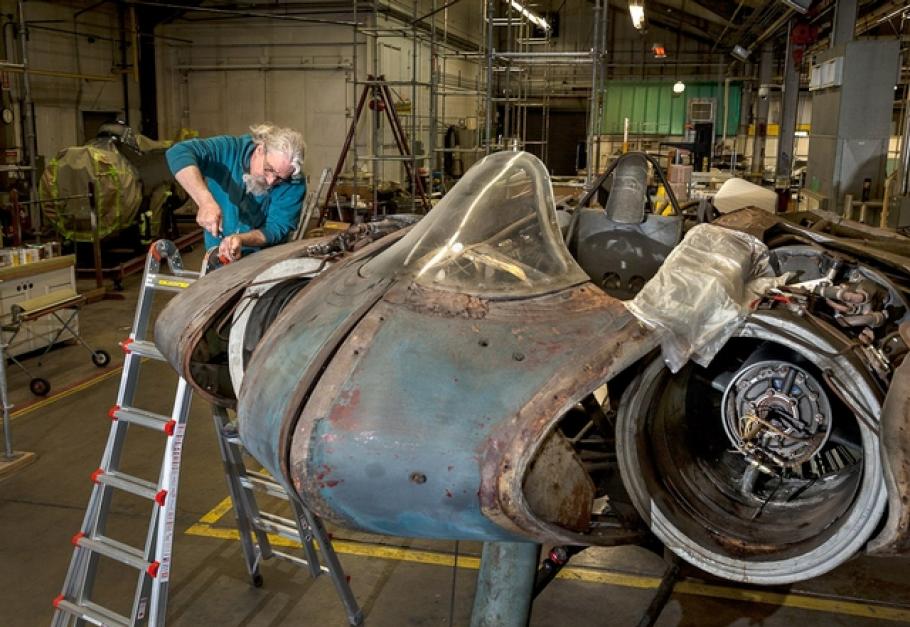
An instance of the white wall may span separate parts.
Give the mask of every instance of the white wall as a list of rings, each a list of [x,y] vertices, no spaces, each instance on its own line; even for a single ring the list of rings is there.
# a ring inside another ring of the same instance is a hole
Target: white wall
[[[159,29],[159,33],[170,37],[191,40],[191,45],[158,40],[158,80],[159,132],[161,139],[175,137],[181,128],[193,129],[203,136],[246,133],[251,124],[266,121],[299,129],[304,134],[308,149],[305,167],[306,173],[318,175],[320,169],[337,158],[346,128],[346,108],[351,100],[348,82],[352,78],[353,51],[352,29],[341,26],[318,26],[272,22],[263,24],[244,21],[198,26],[179,24]]]
[[[381,15],[375,24],[370,13],[358,13],[358,20],[366,28],[359,33],[355,54],[353,29],[347,25],[313,24],[283,20],[226,20],[197,23],[177,22],[159,27],[156,34],[192,43],[159,39],[157,49],[159,126],[161,139],[175,136],[181,128],[196,130],[203,136],[244,133],[251,124],[265,120],[299,129],[306,139],[308,152],[303,171],[315,180],[324,167],[335,167],[363,85],[353,83],[376,71],[390,81],[410,81],[415,75],[419,82],[428,83],[432,74],[429,42],[419,41],[414,58],[414,38],[402,31],[402,22]],[[392,85],[394,100],[409,101],[417,119],[408,112],[400,113],[408,138],[418,140],[425,153],[429,148],[430,89],[425,86]],[[437,37],[479,35],[479,0],[469,0],[436,15]],[[440,132],[450,123],[477,115],[477,96],[472,99],[446,97]],[[356,147],[359,169],[372,171],[371,162],[361,160],[374,152],[371,130],[372,111],[365,110],[358,128]],[[447,59],[445,67],[450,81],[477,79],[477,63]],[[379,178],[401,180],[401,165],[397,162],[377,162]],[[384,119],[379,154],[397,154],[395,143]],[[431,10],[432,1],[421,0],[415,14],[423,15]],[[412,16],[416,10],[411,2],[393,8]],[[353,15],[319,16],[323,19],[351,20]],[[350,171],[353,160],[349,155],[345,170]]]
[[[119,22],[116,10],[104,5],[81,15],[74,21],[75,8],[58,3],[32,0],[24,4],[26,21],[30,23],[27,42],[30,68],[34,70],[31,76],[31,91],[35,106],[38,152],[50,159],[62,148],[82,141],[82,111],[123,111],[123,85],[120,71]],[[138,86],[129,75],[130,122],[136,125],[139,120],[139,97]],[[20,62],[20,41],[18,37],[7,42],[7,61]],[[4,0],[0,4],[0,10],[7,15],[16,15],[16,3]],[[40,75],[42,71],[88,76],[88,80],[59,75],[51,76]],[[78,37],[71,34],[42,30],[43,26],[86,34]],[[19,94],[21,74],[11,74],[15,94]],[[7,28],[4,32],[10,35],[12,31]],[[95,35],[90,42],[89,35]]]

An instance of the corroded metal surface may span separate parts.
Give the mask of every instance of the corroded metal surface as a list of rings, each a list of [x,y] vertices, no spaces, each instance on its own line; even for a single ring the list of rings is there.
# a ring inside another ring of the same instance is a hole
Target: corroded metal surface
[[[585,532],[589,529],[592,516],[591,505],[595,497],[596,488],[580,457],[565,437],[557,430],[552,430],[540,447],[524,478],[522,491],[530,509],[535,515],[548,523],[577,532]]]
[[[389,282],[387,278],[362,278],[358,272],[363,263],[396,241],[400,234],[392,234],[350,256],[316,279],[287,305],[263,337],[250,359],[238,400],[239,431],[246,447],[274,476],[287,476],[287,437],[310,390],[350,330],[383,294]]]
[[[202,281],[198,281],[172,299],[158,317],[155,326],[155,342],[162,353],[175,369],[182,374],[202,397],[211,402],[224,406],[233,406],[233,399],[217,393],[210,382],[200,381],[198,376],[193,376],[200,371],[192,366],[192,358],[207,332],[211,332],[216,323],[240,297],[245,287],[268,267],[280,261],[304,254],[308,247],[329,242],[333,237],[327,237],[300,241],[274,247],[244,258],[208,276]]]
[[[571,345],[571,357],[564,366],[549,369],[546,381],[537,387],[515,414],[499,424],[485,443],[481,452],[482,473],[480,494],[484,515],[507,528],[519,530],[531,537],[564,544],[615,544],[632,542],[641,538],[637,530],[613,529],[601,538],[591,535],[574,534],[543,522],[530,508],[521,488],[522,480],[535,456],[536,450],[560,416],[577,401],[656,348],[658,341],[656,334],[647,331],[620,303],[589,284],[576,289],[570,298],[579,306],[590,308],[591,315],[585,316],[584,327],[561,326],[550,330],[558,334],[553,338]],[[579,336],[572,336],[576,328]]]
[[[309,396],[294,430],[290,451],[290,474],[303,499],[321,515],[346,526],[375,532],[424,537],[493,540],[532,539],[542,541],[615,543],[617,537],[585,538],[541,520],[524,502],[521,473],[512,473],[511,462],[526,466],[567,407],[596,387],[621,365],[650,351],[656,343],[617,302],[587,284],[530,300],[486,302],[482,324],[453,307],[459,296],[447,292],[424,293],[421,307],[415,307],[409,295],[414,286],[397,284],[360,320],[337,350]],[[573,503],[571,499],[590,499],[590,493],[566,491],[565,511],[589,509],[591,503]],[[632,534],[622,529],[619,541],[628,541]]]
[[[878,555],[910,553],[910,460],[910,359],[906,358],[894,372],[890,388],[882,409],[880,434],[885,480],[888,490],[888,515],[884,529],[869,543],[869,552]],[[910,324],[901,325],[901,335],[910,335]]]
[[[766,232],[781,222],[780,218],[765,211],[755,208],[750,207],[723,215],[711,223],[713,224],[745,232],[759,239],[763,239]]]
[[[815,244],[862,258],[868,258],[891,267],[903,273],[910,273],[910,239],[897,235],[892,232],[848,221],[824,212],[805,212],[773,215],[757,208],[747,208],[719,217],[713,224],[746,232],[770,244],[778,238],[789,238],[796,241]]]

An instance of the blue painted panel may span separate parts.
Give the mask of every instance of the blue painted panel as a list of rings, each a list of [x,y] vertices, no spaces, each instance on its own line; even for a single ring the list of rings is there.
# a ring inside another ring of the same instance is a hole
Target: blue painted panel
[[[383,290],[388,281],[368,280],[357,276],[358,263],[332,273],[332,281],[316,280],[293,299],[263,337],[248,364],[241,391],[238,397],[238,423],[240,436],[247,450],[275,477],[282,477],[280,456],[286,453],[279,446],[283,417],[297,409],[291,407],[292,396],[305,372],[312,366],[316,357],[343,322],[362,306],[376,300]],[[295,305],[303,298],[307,301],[306,317],[298,317],[301,312]]]
[[[523,407],[551,384],[555,376],[579,368],[578,356],[600,351],[589,339],[597,333],[607,334],[633,321],[603,298],[592,301],[606,305],[573,313],[566,311],[565,300],[556,295],[501,304],[490,302],[490,313],[480,321],[459,315],[435,314],[388,302],[391,291],[357,328],[335,358],[344,367],[327,371],[301,418],[292,448],[295,480],[309,487],[342,524],[370,532],[441,539],[524,540],[486,517],[481,502],[481,474],[491,442],[508,432],[527,441],[546,432],[560,415],[542,416],[542,432],[526,432],[517,420]],[[498,498],[515,499],[517,495],[483,494],[485,504]],[[305,469],[297,462],[303,449],[307,451]],[[307,439],[305,425],[313,425],[313,435]]]

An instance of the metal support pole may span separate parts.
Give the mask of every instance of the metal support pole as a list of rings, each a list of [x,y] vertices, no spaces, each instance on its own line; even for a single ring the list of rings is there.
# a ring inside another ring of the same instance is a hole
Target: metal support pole
[[[638,627],[653,627],[663,610],[669,600],[675,586],[679,579],[680,573],[680,567],[678,558],[672,556],[659,586],[652,600],[638,624]]]
[[[598,117],[596,109],[599,101],[598,94],[600,62],[600,53],[599,49],[602,8],[600,0],[596,0],[593,12],[593,34],[592,38],[593,46],[591,52],[591,87],[588,116],[588,129],[586,141],[586,150],[587,156],[586,161],[584,190],[589,192],[595,177],[594,134],[600,130],[595,128]]]
[[[910,191],[910,85],[904,85],[905,92],[904,107],[901,141],[900,159],[901,169],[901,180],[899,190],[900,195],[907,195]]]
[[[412,159],[409,170],[411,198],[411,211],[416,214],[418,181],[420,176],[418,169],[417,152],[416,147],[419,139],[417,111],[418,107],[417,96],[417,83],[420,79],[418,72],[418,54],[419,40],[417,34],[417,23],[419,15],[417,1],[413,7],[411,54],[412,59],[411,68],[412,81],[411,88],[411,126],[410,133],[411,141],[414,145],[414,149],[411,153]],[[396,115],[393,100],[389,96],[387,104],[391,109],[388,113]],[[428,201],[424,206],[423,211],[428,212],[430,208]],[[374,206],[374,213],[378,206],[378,198]],[[387,96],[391,95],[386,86]]]
[[[359,76],[358,53],[358,38],[359,28],[357,2],[353,2],[352,9],[353,24],[352,28],[351,101],[352,106],[357,100],[357,88]],[[352,169],[352,193],[358,189],[358,148],[356,138],[356,128],[351,147]],[[319,225],[326,218],[329,207],[329,202],[333,195],[333,189],[326,196],[327,201],[320,216]],[[365,56],[368,56],[367,43],[365,38],[364,43]],[[337,168],[333,173],[333,185],[337,181],[334,177],[338,174]],[[355,116],[355,121],[360,116]],[[346,155],[347,150],[342,154]]]
[[[0,337],[0,404],[2,404],[2,416],[4,436],[4,460],[8,462],[14,459],[9,411],[12,407],[8,401],[8,395],[6,371],[6,351],[7,345]]]
[[[834,21],[830,38],[830,47],[843,45],[853,40],[856,24],[857,4],[857,0],[837,0],[835,4],[834,15]]]
[[[97,288],[103,288],[103,275],[99,228],[99,220],[96,189],[94,183],[89,182],[88,189],[90,209],[94,265],[96,284]]]
[[[540,545],[531,543],[490,542],[483,545],[481,561],[471,618],[471,627],[526,627],[530,614],[533,588],[536,575]]]
[[[124,4],[118,2],[118,18],[120,30],[119,44],[120,54],[122,98],[124,110],[124,122],[128,127],[130,124],[129,75],[127,69],[129,65],[127,47],[126,35],[127,25],[126,8]]]
[[[21,58],[23,69],[22,76],[24,100],[25,144],[29,167],[29,200],[37,199],[37,178],[36,165],[37,153],[36,132],[32,97],[31,93],[26,26],[24,15],[24,0],[18,0],[19,33],[21,44]],[[30,212],[33,226],[40,232],[41,220],[41,211],[35,206]]]
[[[495,50],[493,35],[494,0],[487,0],[485,9],[487,22],[486,37],[486,112],[485,129],[486,135],[485,154],[489,156],[493,142],[492,135],[493,128],[492,125],[494,113],[493,110],[493,93],[494,89],[493,78],[493,61]]]
[[[13,246],[22,246],[23,236],[20,211],[19,195],[17,190],[14,188],[9,191],[9,197],[13,214]]]
[[[429,69],[431,86],[428,105],[429,109],[429,132],[427,150],[428,159],[427,164],[429,172],[429,188],[428,192],[432,197],[433,187],[433,173],[442,169],[439,163],[439,156],[436,151],[436,144],[438,137],[438,104],[437,99],[439,84],[439,60],[436,42],[436,14],[437,10],[436,0],[432,0],[432,7],[433,14],[430,25],[430,49],[429,54],[430,64]]]
[[[755,132],[752,155],[751,175],[755,178],[761,179],[764,169],[765,141],[767,130],[767,124],[769,105],[769,96],[759,97],[756,101],[756,110],[754,118],[754,128]],[[759,89],[770,83],[773,70],[773,47],[772,43],[766,43],[762,48],[759,69]]]
[[[775,185],[778,195],[778,211],[786,211],[789,205],[790,181],[792,172],[793,154],[798,107],[799,85],[799,69],[793,57],[793,45],[790,40],[789,32],[795,22],[791,21],[788,27],[788,44],[784,60],[783,82],[781,97],[781,117],[778,136],[775,175]]]

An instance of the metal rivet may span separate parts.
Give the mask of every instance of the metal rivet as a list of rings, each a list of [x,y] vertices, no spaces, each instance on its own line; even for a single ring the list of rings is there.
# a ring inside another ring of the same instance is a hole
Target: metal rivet
[[[410,473],[410,480],[417,484],[422,484],[426,482],[427,478],[425,474],[417,472]]]
[[[525,359],[525,355],[523,353],[519,352],[514,352],[512,356],[515,361],[522,361]]]
[[[489,346],[489,341],[485,339],[481,339],[478,343],[480,347],[485,347]]]

